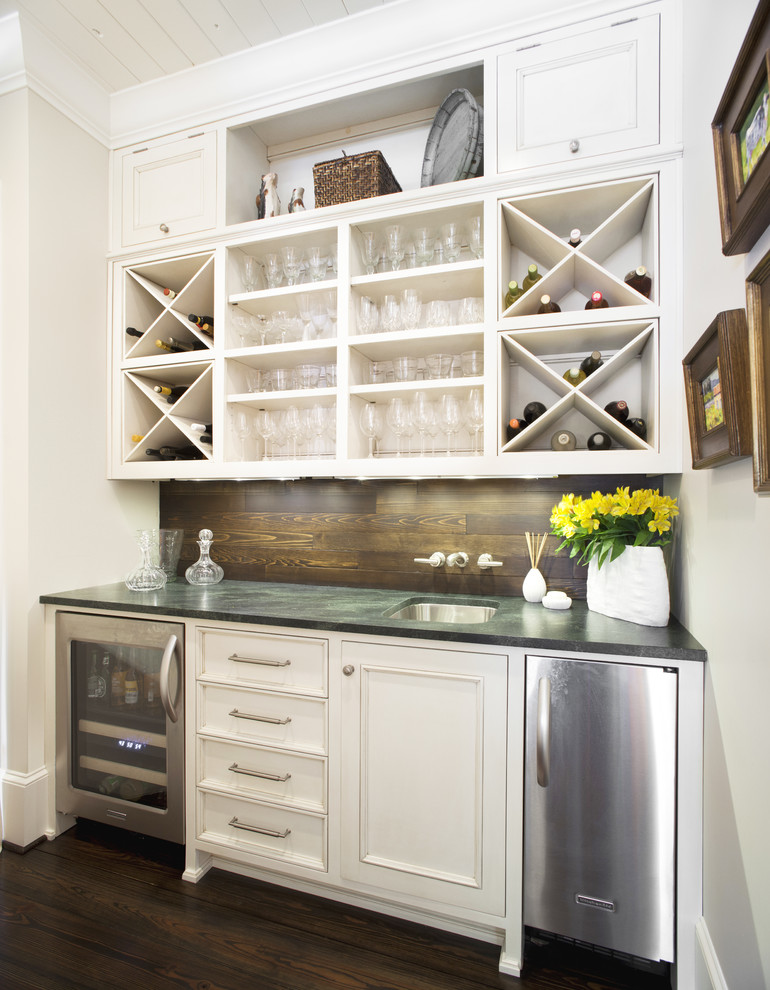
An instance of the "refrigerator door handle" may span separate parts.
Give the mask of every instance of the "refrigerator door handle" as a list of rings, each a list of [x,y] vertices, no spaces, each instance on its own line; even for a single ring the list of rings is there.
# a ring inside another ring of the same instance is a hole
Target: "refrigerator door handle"
[[[537,784],[542,787],[547,787],[550,779],[550,707],[551,687],[550,678],[541,678],[538,683],[537,718],[536,745]]]
[[[159,679],[160,693],[162,704],[167,715],[171,722],[176,723],[178,719],[178,714],[169,693],[169,676],[172,658],[175,654],[178,641],[176,635],[171,634],[169,637],[164,650],[160,668],[160,675]]]

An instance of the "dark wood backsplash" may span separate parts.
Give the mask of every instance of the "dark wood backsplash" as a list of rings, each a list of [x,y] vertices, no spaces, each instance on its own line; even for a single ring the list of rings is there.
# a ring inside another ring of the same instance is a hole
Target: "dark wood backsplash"
[[[329,480],[165,482],[160,485],[160,527],[185,529],[179,574],[198,558],[197,533],[207,527],[215,533],[212,555],[230,579],[391,588],[427,592],[520,595],[522,581],[530,565],[524,532],[548,533],[551,509],[565,492],[614,491],[617,486],[662,488],[662,478],[623,476],[563,477],[548,479]],[[550,536],[539,565],[550,589],[564,590],[577,598],[585,598],[586,567],[573,564],[566,550],[556,555],[557,539]],[[465,569],[414,564],[414,557],[428,557],[433,551],[449,552],[465,550],[472,559]],[[487,552],[504,565],[484,572],[476,564],[479,554]]]

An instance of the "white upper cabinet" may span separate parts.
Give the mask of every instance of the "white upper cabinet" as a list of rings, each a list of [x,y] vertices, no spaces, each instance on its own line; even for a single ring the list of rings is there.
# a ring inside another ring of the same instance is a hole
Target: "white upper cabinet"
[[[171,142],[142,146],[122,153],[120,157],[121,201],[121,245],[127,247],[182,235],[196,234],[215,228],[216,222],[216,131],[203,131]]]
[[[659,138],[659,15],[619,17],[605,27],[589,29],[589,24],[549,41],[549,34],[522,41],[499,53],[497,60],[498,96],[498,171],[503,172],[535,166],[542,166],[658,144]]]

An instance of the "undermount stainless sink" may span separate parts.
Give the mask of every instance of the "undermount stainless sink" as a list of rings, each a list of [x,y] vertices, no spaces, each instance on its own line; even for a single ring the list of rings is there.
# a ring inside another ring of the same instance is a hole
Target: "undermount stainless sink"
[[[487,601],[479,603],[466,603],[430,600],[415,598],[406,601],[385,612],[384,616],[394,619],[411,620],[439,623],[486,623],[495,613],[499,606],[497,602]]]

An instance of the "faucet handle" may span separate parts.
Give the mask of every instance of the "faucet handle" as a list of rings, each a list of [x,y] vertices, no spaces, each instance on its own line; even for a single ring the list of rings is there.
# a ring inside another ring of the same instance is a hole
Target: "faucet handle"
[[[435,552],[428,558],[414,558],[414,563],[426,563],[435,568],[442,566],[446,563],[446,558],[444,554],[440,552]]]
[[[479,557],[477,562],[478,568],[484,569],[498,567],[502,567],[502,561],[495,561],[490,553],[482,553]]]
[[[467,553],[461,551],[459,552],[451,553],[447,558],[447,562],[448,566],[452,566],[456,565],[461,568],[465,567],[469,561],[469,557]]]

